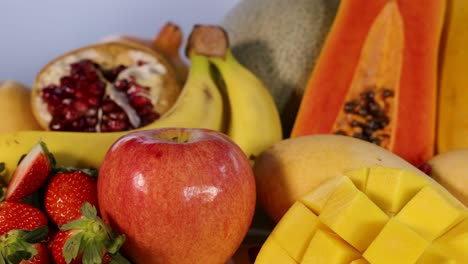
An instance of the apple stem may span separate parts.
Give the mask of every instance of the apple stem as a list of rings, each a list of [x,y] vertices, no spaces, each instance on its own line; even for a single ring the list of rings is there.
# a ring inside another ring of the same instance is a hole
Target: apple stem
[[[207,25],[195,24],[188,38],[186,48],[185,50],[186,56],[189,56],[191,52],[204,56],[225,59],[227,52],[229,48],[229,40],[227,32],[220,26],[212,25]]]

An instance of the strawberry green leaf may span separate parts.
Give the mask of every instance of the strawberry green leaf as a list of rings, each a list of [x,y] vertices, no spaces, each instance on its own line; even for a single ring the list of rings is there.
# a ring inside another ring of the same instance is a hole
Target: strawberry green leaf
[[[112,235],[112,238],[114,239],[110,239],[108,242],[110,243],[105,246],[110,254],[117,254],[124,243],[126,239],[126,236],[124,235],[118,235],[114,232]]]
[[[70,263],[71,261],[77,257],[80,252],[82,247],[83,247],[82,243],[84,243],[83,238],[84,235],[82,233],[78,233],[74,235],[71,235],[69,239],[66,241],[62,251],[63,256],[66,262],[66,263]]]
[[[97,216],[97,211],[95,207],[90,204],[90,203],[85,201],[82,206],[80,210],[82,215],[86,217],[86,218],[95,219]]]
[[[70,232],[70,235],[65,244],[63,251],[63,255],[66,261],[70,261],[81,253],[83,253],[83,257],[82,260],[84,264],[97,264],[102,263],[103,256],[107,252],[114,255],[118,253],[125,240],[125,235],[119,235],[111,229],[112,228],[99,217],[98,218],[96,208],[90,204],[86,202],[81,207],[82,216],[79,219],[73,220],[65,224],[60,227],[61,230]],[[119,257],[119,259],[124,259],[123,257]],[[123,263],[130,263],[128,262],[120,262]]]
[[[83,256],[83,261],[82,259],[83,264],[101,264],[104,255],[104,251],[103,249],[97,241],[90,241],[89,246],[85,247],[84,249]]]
[[[36,253],[33,254],[29,252],[25,251],[17,251],[12,254],[8,255],[7,260],[8,258],[8,263],[14,264],[18,264],[22,262],[20,261],[27,260],[28,260],[33,257]]]
[[[45,241],[47,239],[48,231],[48,227],[46,226],[41,226],[31,231],[27,232],[23,235],[23,240],[29,243],[33,244]]]
[[[60,173],[58,172],[65,173],[69,173],[79,171],[84,173],[90,176],[90,177],[97,178],[98,176],[98,170],[93,168],[85,168],[67,167],[57,167],[56,169],[55,167],[54,173]]]
[[[42,242],[46,239],[48,231],[47,226],[43,226],[30,231],[13,229],[0,237],[0,263],[13,264],[17,264],[24,260],[27,260],[33,257],[37,254],[37,250],[34,245],[36,243]]]
[[[122,255],[118,253],[116,254],[112,254],[111,256],[112,258],[110,262],[108,263],[111,264],[131,264],[131,262],[122,256]]]

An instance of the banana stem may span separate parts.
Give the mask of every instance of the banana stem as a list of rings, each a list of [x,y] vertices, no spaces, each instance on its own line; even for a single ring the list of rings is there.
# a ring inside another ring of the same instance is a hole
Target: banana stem
[[[227,32],[223,28],[219,26],[211,25],[202,25],[198,24],[193,27],[192,31],[189,36],[187,43],[186,50],[187,57],[192,51],[199,55],[203,55],[203,56],[219,58],[224,60],[228,51],[229,47],[229,41]]]

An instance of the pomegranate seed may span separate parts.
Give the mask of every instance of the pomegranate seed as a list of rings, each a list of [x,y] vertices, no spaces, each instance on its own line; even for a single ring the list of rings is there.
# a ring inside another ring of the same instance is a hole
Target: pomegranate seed
[[[98,96],[104,93],[105,88],[105,84],[102,82],[100,80],[89,85],[88,90],[89,88],[89,93],[92,95],[98,95]]]
[[[67,86],[69,87],[74,88],[75,84],[75,82],[73,78],[69,76],[65,76],[60,79],[60,86]]]
[[[78,99],[82,99],[86,97],[85,93],[82,91],[76,91],[75,94],[75,98]]]
[[[96,126],[96,125],[98,121],[99,120],[95,117],[86,117],[85,120],[86,124],[90,127],[92,126],[92,127]]]
[[[89,117],[96,116],[97,112],[97,108],[90,108],[86,111],[85,115]]]
[[[59,131],[63,131],[64,130],[62,122],[58,121],[60,120],[53,119],[52,120],[49,126],[51,130]]]
[[[85,103],[87,102],[79,101],[75,101],[73,104],[74,109],[78,112],[83,113],[85,113],[87,111],[88,107],[89,106]]]
[[[153,106],[149,104],[147,104],[142,106],[138,108],[137,109],[137,113],[139,116],[143,116],[148,115],[152,113],[153,113]]]
[[[84,91],[87,90],[88,86],[89,86],[89,82],[85,79],[86,80],[79,80],[77,83],[77,89],[80,90]]]
[[[104,113],[108,113],[114,111],[117,107],[117,106],[114,102],[107,99],[106,102],[104,102],[102,106],[101,107],[101,108]]]
[[[73,131],[82,131],[85,126],[85,123],[83,119],[81,118],[79,119],[78,119],[72,122],[71,125]]]
[[[108,116],[110,119],[117,120],[127,120],[127,115],[123,112],[112,112],[108,114]]]
[[[66,105],[64,106],[68,106],[72,104],[72,99],[70,98],[65,98],[61,100],[61,104]]]
[[[147,87],[140,86],[133,84],[133,86],[132,84],[128,90],[127,89],[127,94],[148,94],[149,92],[149,88]]]
[[[89,97],[87,101],[88,105],[93,106],[98,106],[100,102],[100,99],[97,97],[91,97],[90,99]]]
[[[66,121],[74,121],[81,117],[81,114],[73,109],[67,108],[66,108],[63,113],[64,117]]]
[[[115,82],[114,86],[117,90],[121,91],[125,91],[128,90],[128,81],[124,79],[123,80],[119,80]]]
[[[110,131],[120,131],[125,130],[129,128],[127,124],[126,123],[119,120],[110,120],[107,125],[109,126]]]
[[[130,99],[130,104],[136,108],[138,108],[142,107],[146,105],[151,105],[151,103],[150,99],[144,96],[131,96]]]

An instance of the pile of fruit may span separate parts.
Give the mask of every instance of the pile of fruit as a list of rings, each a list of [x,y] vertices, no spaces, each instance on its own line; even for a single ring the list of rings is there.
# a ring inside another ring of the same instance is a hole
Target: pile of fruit
[[[305,1],[243,0],[217,25],[194,25],[186,41],[185,54],[188,64],[179,56],[184,35],[175,24],[166,23],[153,41],[122,35],[68,52],[52,60],[39,71],[31,89],[13,81],[0,82],[1,116],[5,116],[0,127],[0,159],[5,186],[4,199],[0,204],[0,263],[201,263],[205,264],[302,263],[409,263],[468,263],[468,147],[467,140],[466,81],[460,72],[466,65],[464,48],[468,42],[463,32],[468,16],[466,3],[459,1],[375,0]],[[284,38],[291,26],[297,30]]]

